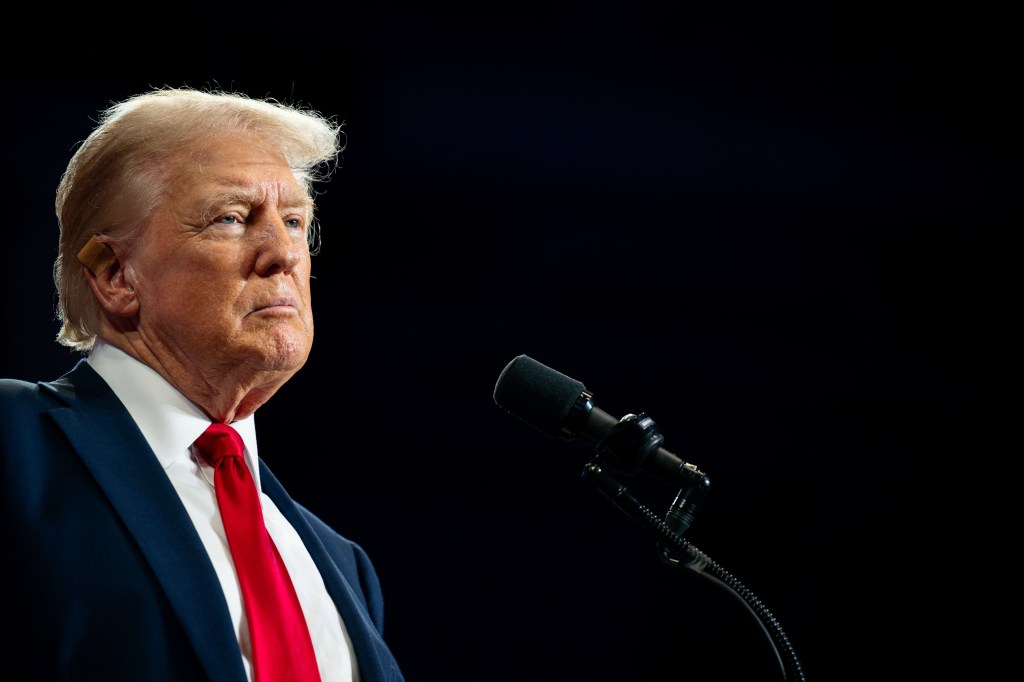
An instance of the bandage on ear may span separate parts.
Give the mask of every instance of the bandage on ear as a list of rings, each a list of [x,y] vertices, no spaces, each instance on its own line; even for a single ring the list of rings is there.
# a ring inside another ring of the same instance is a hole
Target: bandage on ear
[[[100,275],[114,261],[115,257],[112,249],[99,239],[99,235],[93,235],[77,255],[78,260],[84,265],[96,276]]]

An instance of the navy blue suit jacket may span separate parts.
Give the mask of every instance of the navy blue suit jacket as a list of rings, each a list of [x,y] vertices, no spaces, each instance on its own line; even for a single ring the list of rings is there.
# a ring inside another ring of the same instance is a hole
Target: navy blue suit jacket
[[[127,410],[100,376],[83,360],[57,381],[34,383],[0,379],[0,502],[4,536],[0,642],[5,650],[0,675],[11,680],[90,680],[144,682],[246,682],[233,625],[215,571],[182,503]],[[401,671],[382,637],[383,613],[379,581],[366,553],[293,500],[262,461],[259,466],[262,487],[299,534],[315,562],[349,632],[364,682],[402,682]],[[22,669],[24,676],[8,675]]]

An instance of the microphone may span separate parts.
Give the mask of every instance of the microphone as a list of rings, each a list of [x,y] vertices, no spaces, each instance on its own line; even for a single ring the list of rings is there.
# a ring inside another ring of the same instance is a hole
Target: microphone
[[[497,405],[515,417],[548,435],[568,441],[578,438],[596,445],[595,449],[609,464],[630,475],[642,470],[670,484],[705,489],[711,484],[708,477],[694,466],[662,447],[663,437],[658,432],[652,419],[643,414],[627,414],[621,420],[594,406],[592,393],[581,383],[525,355],[518,355],[502,370],[495,385],[493,397]]]

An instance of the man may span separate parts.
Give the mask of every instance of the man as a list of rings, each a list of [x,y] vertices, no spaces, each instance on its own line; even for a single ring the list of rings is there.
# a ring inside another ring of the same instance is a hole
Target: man
[[[111,106],[73,156],[58,188],[56,204],[61,240],[54,274],[59,294],[60,343],[88,354],[66,374],[52,383],[0,379],[0,465],[5,535],[3,602],[4,679],[44,680],[286,682],[293,680],[400,682],[403,676],[382,636],[382,597],[376,573],[366,553],[292,500],[258,456],[253,414],[306,363],[314,336],[310,292],[311,246],[317,242],[312,185],[327,179],[341,149],[340,126],[316,112],[240,95],[183,88],[153,90]],[[239,532],[283,564],[250,578]],[[217,457],[204,446],[211,440],[238,445],[232,455],[238,482],[228,482]],[[234,491],[250,490],[257,519],[235,531]],[[260,619],[273,600],[264,578],[279,586],[292,615]],[[299,676],[301,650],[309,652],[306,676]]]

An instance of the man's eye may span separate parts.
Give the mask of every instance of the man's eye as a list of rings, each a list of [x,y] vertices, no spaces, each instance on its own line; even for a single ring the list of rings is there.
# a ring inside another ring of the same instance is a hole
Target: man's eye
[[[241,219],[236,215],[224,215],[216,218],[211,222],[219,224],[230,225],[241,224]]]
[[[284,221],[286,225],[290,228],[297,229],[302,229],[302,221],[299,219],[289,219]]]

